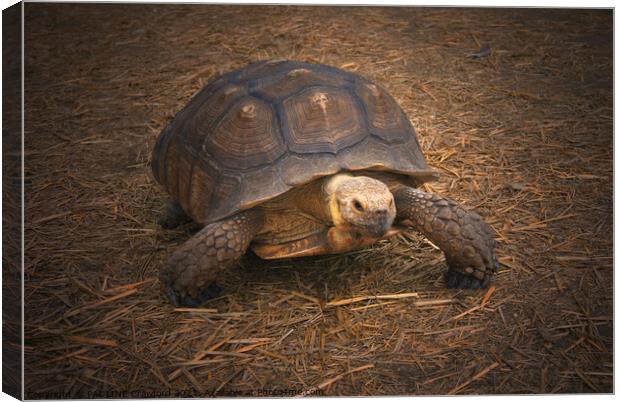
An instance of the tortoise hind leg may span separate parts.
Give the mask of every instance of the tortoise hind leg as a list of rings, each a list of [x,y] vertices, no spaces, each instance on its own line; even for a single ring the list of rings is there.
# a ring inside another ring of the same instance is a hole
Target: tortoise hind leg
[[[449,269],[445,276],[446,285],[451,288],[477,288],[488,287],[492,274],[498,270],[498,262],[494,255],[495,242],[491,228],[474,212],[468,212],[452,200],[404,186],[397,189],[393,192],[396,204],[398,221],[409,220],[415,229],[419,231],[440,248],[445,254]]]
[[[213,295],[215,288],[214,281],[219,273],[234,266],[240,259],[246,251],[253,237],[261,227],[263,222],[263,215],[260,211],[249,210],[210,224],[206,226],[177,249],[164,264],[160,271],[160,281],[167,296],[174,305],[193,307],[200,305]]]
[[[192,220],[185,212],[177,201],[171,198],[167,203],[165,209],[158,220],[158,224],[165,229],[173,229],[179,226]]]

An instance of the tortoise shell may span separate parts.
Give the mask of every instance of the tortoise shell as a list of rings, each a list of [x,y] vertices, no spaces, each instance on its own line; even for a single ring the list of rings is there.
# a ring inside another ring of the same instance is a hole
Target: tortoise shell
[[[436,172],[428,168],[411,124],[398,104],[383,88],[357,75],[325,65],[283,60],[273,60],[254,63],[224,75],[206,85],[168,124],[156,140],[152,160],[152,167],[155,178],[195,221],[206,224],[259,204],[315,179],[342,171],[379,170],[402,174],[411,186],[436,178]]]

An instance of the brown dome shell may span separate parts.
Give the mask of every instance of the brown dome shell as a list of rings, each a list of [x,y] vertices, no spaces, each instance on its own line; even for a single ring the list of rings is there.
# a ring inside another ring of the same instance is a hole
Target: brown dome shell
[[[203,224],[220,219],[275,197],[294,187],[341,171],[372,170],[390,171],[412,177],[414,185],[434,179],[438,173],[428,168],[411,124],[395,100],[381,87],[357,75],[325,65],[279,60],[254,63],[222,76],[205,86],[174,118],[165,128],[156,141],[152,161],[153,175],[196,221]]]

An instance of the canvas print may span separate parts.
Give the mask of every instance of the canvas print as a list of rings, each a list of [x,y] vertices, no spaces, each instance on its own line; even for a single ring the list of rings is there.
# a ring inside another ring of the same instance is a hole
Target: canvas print
[[[3,10],[3,391],[19,399],[99,399],[249,397],[613,393],[613,9],[167,4],[25,3]]]

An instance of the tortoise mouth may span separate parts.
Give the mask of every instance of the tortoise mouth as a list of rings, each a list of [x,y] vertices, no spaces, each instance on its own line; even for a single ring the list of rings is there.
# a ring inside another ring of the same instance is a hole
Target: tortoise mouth
[[[364,237],[368,237],[378,239],[386,238],[401,231],[400,230],[394,231],[392,230],[393,226],[391,221],[387,219],[381,219],[376,223],[368,224],[350,223],[350,225],[353,229]]]

